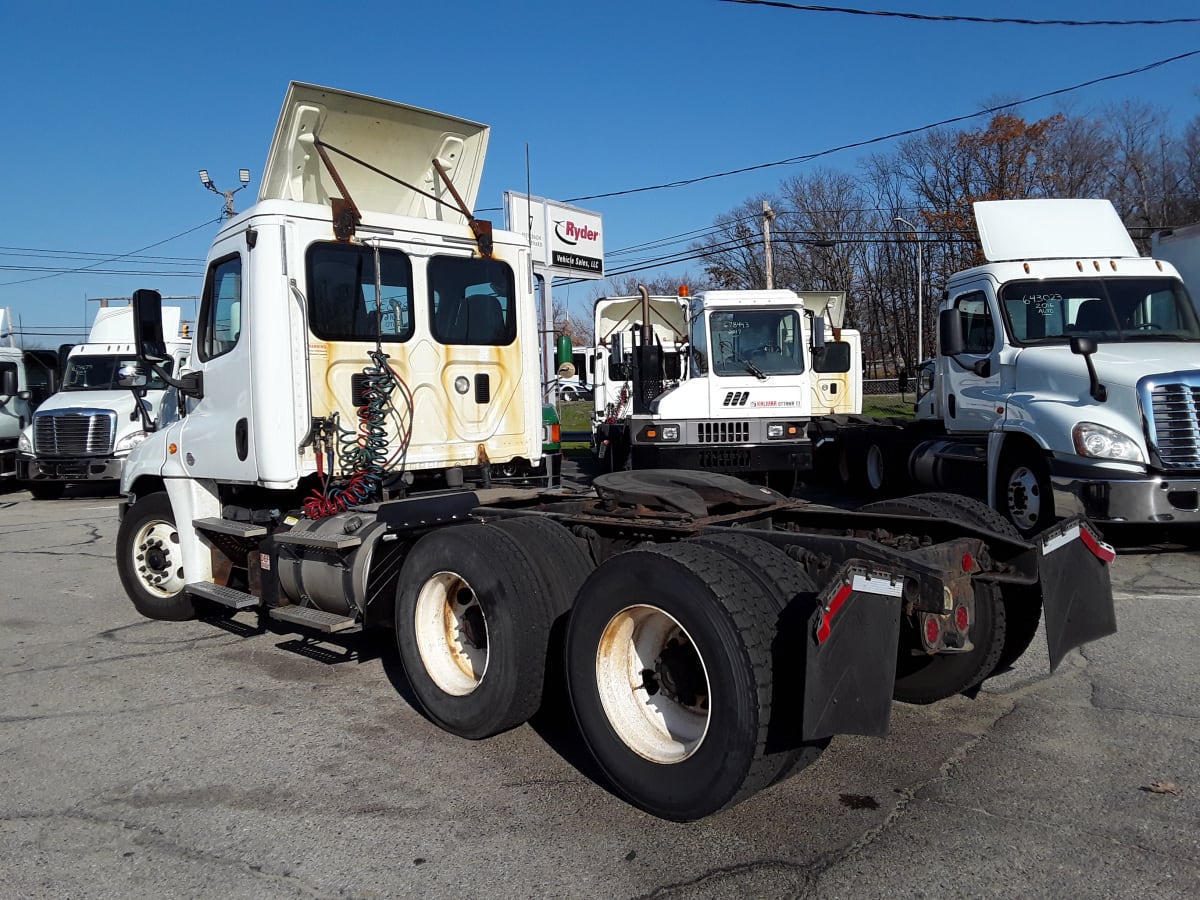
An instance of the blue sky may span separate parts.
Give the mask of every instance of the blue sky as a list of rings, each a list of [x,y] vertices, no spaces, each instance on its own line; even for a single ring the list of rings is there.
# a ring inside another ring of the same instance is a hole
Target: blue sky
[[[0,300],[29,332],[83,327],[98,306],[86,298],[125,296],[143,286],[171,295],[198,294],[202,261],[224,202],[201,187],[196,170],[206,167],[220,188],[235,187],[239,167],[251,169],[251,187],[236,197],[239,211],[252,201],[288,81],[308,81],[451,113],[493,126],[479,207],[500,207],[503,190],[525,190],[528,143],[533,194],[560,200],[645,186],[789,158],[920,126],[1124,71],[1200,48],[1200,25],[1088,28],[927,22],[791,10],[707,0],[555,0],[366,3],[258,2],[186,4],[135,2],[9,2],[0,11],[5,50],[0,59],[4,217],[0,218]],[[716,179],[685,187],[579,203],[604,215],[607,251],[707,227],[713,219],[813,162]],[[1195,0],[954,2],[950,0],[843,0],[842,6],[923,13],[1090,20],[1200,16]],[[1076,111],[1098,112],[1108,103],[1143,99],[1163,109],[1176,129],[1200,113],[1199,55],[1137,76],[1110,81],[1069,95]],[[863,154],[895,150],[892,142],[824,157],[818,165],[851,171]],[[84,272],[54,275],[25,267],[76,268],[185,234],[132,257]],[[596,286],[584,284],[554,291],[583,311]],[[1062,101],[1044,101],[1021,108],[1027,119],[1047,115]],[[26,345],[56,345],[59,336],[28,336]]]

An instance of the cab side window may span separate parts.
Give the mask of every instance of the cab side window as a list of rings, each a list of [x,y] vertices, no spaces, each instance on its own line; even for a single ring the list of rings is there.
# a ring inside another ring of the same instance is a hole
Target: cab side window
[[[234,255],[213,263],[208,272],[198,317],[198,356],[205,361],[218,357],[232,350],[239,341],[241,330],[242,284],[242,265],[240,256]]]
[[[964,352],[970,354],[987,354],[992,352],[995,342],[995,330],[993,320],[984,293],[973,293],[961,296],[955,302],[955,307],[959,312],[964,340]]]

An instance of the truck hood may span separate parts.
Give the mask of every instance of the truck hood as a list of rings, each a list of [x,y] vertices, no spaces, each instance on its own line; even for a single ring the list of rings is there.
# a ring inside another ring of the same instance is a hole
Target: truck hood
[[[37,412],[42,413],[75,409],[89,409],[112,410],[117,413],[119,430],[122,422],[130,422],[129,416],[134,410],[134,398],[129,390],[85,390],[83,391],[60,391],[52,395],[38,407]],[[153,407],[158,391],[150,391],[145,399]],[[136,428],[141,429],[140,422],[136,422]]]
[[[1139,379],[1149,374],[1200,370],[1200,342],[1145,342],[1100,342],[1097,352],[1092,357],[1099,381],[1106,386],[1121,386],[1134,390]],[[1060,345],[1052,347],[1032,347],[1021,349],[1017,363],[1017,390],[1047,390],[1065,394],[1087,394],[1089,381],[1084,359],[1071,353],[1069,347]]]
[[[431,163],[437,157],[469,209],[473,209],[481,180],[489,133],[488,126],[435,112],[349,92],[292,81],[288,89],[265,166],[258,200],[283,199],[330,205],[330,198],[343,195],[317,151],[313,137],[379,170],[375,171],[328,148],[327,152],[351,198],[360,211],[406,215],[464,224],[467,219],[459,213],[452,193]],[[451,209],[420,194],[414,187],[439,197],[456,208]]]

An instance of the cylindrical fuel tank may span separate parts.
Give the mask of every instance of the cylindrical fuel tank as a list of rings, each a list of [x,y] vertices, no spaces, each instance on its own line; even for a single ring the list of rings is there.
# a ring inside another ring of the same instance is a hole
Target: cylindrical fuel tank
[[[276,543],[278,574],[281,592],[294,603],[308,605],[333,613],[346,614],[363,609],[366,601],[368,577],[379,540],[387,531],[387,526],[367,511],[350,511],[321,519],[300,521]],[[303,543],[289,542],[289,536]]]
[[[951,438],[938,438],[923,442],[915,448],[909,459],[910,475],[913,481],[925,488],[947,490],[959,493],[975,494],[986,471],[986,448],[982,445]]]

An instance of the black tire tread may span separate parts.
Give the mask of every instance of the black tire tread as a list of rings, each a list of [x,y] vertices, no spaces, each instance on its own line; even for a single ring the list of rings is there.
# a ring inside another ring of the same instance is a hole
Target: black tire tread
[[[129,598],[140,614],[151,619],[166,621],[185,621],[197,618],[197,607],[192,598],[183,590],[171,597],[163,598],[149,594],[143,587],[139,578],[132,570],[132,542],[137,531],[148,522],[157,519],[175,525],[173,511],[167,494],[160,491],[141,497],[125,514],[119,527],[116,542],[116,559],[119,578]]]
[[[428,542],[460,542],[473,548],[490,545],[494,548],[493,557],[497,565],[506,558],[514,563],[504,574],[511,580],[512,593],[526,604],[519,614],[521,627],[513,630],[514,643],[513,656],[518,668],[517,684],[504,703],[491,707],[485,716],[477,716],[469,726],[458,725],[429,707],[417,685],[429,678],[417,653],[414,659],[401,642],[402,632],[411,628],[411,624],[400,621],[403,603],[397,599],[397,640],[401,650],[401,661],[426,714],[443,729],[470,739],[480,739],[492,736],[525,723],[540,707],[544,685],[549,635],[554,616],[542,579],[537,576],[538,569],[519,541],[505,531],[482,523],[474,523],[435,530],[419,540],[406,559],[399,580],[402,591],[415,580],[412,570],[423,563],[422,544]]]
[[[686,566],[705,582],[737,628],[753,671],[758,703],[758,730],[756,747],[748,770],[739,789],[721,808],[729,808],[741,802],[771,784],[779,774],[779,760],[767,750],[773,699],[772,644],[778,610],[774,601],[765,593],[748,589],[743,566],[728,567],[696,544],[682,542],[647,548],[651,551],[666,556]]]

